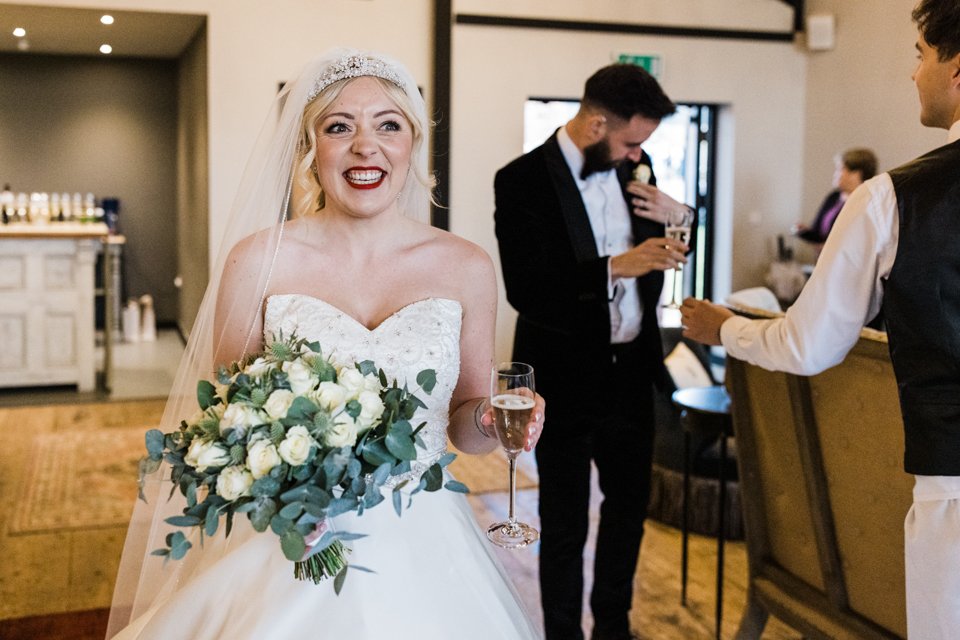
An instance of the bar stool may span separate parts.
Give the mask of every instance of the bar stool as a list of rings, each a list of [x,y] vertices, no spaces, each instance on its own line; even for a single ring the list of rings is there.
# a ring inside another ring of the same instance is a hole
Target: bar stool
[[[726,489],[725,467],[727,463],[727,438],[733,435],[729,397],[723,385],[699,388],[688,388],[675,391],[672,396],[673,403],[681,410],[680,421],[684,434],[684,452],[682,530],[681,585],[681,604],[686,607],[686,595],[688,564],[688,512],[690,477],[690,444],[691,434],[720,438],[720,459],[718,467],[718,506],[716,604],[716,638],[719,640],[721,636],[725,527]]]

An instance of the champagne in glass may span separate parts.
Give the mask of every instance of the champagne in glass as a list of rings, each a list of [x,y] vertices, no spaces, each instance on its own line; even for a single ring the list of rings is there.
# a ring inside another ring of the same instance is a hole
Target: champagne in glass
[[[691,230],[694,219],[694,210],[684,206],[669,212],[665,231],[668,238],[676,239],[689,247]],[[683,299],[683,264],[674,269],[670,300],[663,308],[679,309]]]
[[[524,446],[527,435],[526,431],[535,403],[532,397],[508,393],[503,393],[491,398],[491,404],[494,409],[496,432],[502,446],[507,453],[514,456],[519,455]]]
[[[509,459],[509,511],[507,520],[490,525],[486,534],[493,543],[506,548],[522,548],[539,539],[539,532],[530,525],[517,521],[515,515],[516,481],[516,460],[522,451],[527,438],[527,427],[535,406],[535,392],[533,367],[525,363],[507,362],[495,366],[492,372],[490,402],[494,409],[496,434]]]

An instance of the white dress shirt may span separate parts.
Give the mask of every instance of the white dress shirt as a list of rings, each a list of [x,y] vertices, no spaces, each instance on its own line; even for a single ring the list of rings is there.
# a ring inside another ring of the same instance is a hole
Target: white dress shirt
[[[583,154],[570,137],[565,127],[561,127],[557,135],[559,146],[580,192],[587,213],[599,256],[614,256],[625,252],[634,246],[630,216],[615,169],[593,173],[584,180],[579,177],[585,160]],[[642,310],[635,278],[611,279],[608,259],[608,297],[610,301],[611,344],[630,342],[640,334]]]
[[[797,300],[782,317],[769,320],[751,320],[737,315],[727,320],[721,326],[721,342],[729,355],[765,368],[803,375],[813,375],[841,362],[859,338],[862,327],[878,313],[882,302],[882,280],[888,276],[895,260],[898,243],[899,219],[896,197],[890,175],[883,173],[867,181],[853,192],[842,209],[822,251],[812,275]],[[960,476],[917,476],[914,498],[947,495],[960,499]],[[960,138],[960,120],[949,129],[949,143]]]

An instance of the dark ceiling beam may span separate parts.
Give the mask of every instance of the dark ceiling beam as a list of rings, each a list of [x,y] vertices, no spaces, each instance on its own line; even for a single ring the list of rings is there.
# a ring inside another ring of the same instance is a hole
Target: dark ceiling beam
[[[804,10],[805,0],[780,0],[794,9],[794,27],[793,25],[794,32],[804,32]]]

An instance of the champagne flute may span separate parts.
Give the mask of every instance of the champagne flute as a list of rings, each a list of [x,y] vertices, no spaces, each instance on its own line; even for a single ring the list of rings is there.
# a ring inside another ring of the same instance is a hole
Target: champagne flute
[[[535,406],[535,391],[533,367],[528,364],[517,362],[505,362],[497,365],[492,371],[490,401],[494,409],[496,434],[509,459],[509,511],[507,520],[489,525],[486,536],[495,544],[505,548],[522,548],[539,539],[539,532],[528,524],[517,521],[515,514],[516,482],[516,459],[523,450],[527,437],[527,427]]]
[[[691,230],[694,219],[694,212],[690,207],[682,206],[669,212],[666,224],[666,237],[676,239],[689,247]],[[670,299],[663,307],[669,309],[680,309],[683,299],[683,263],[674,268]]]

